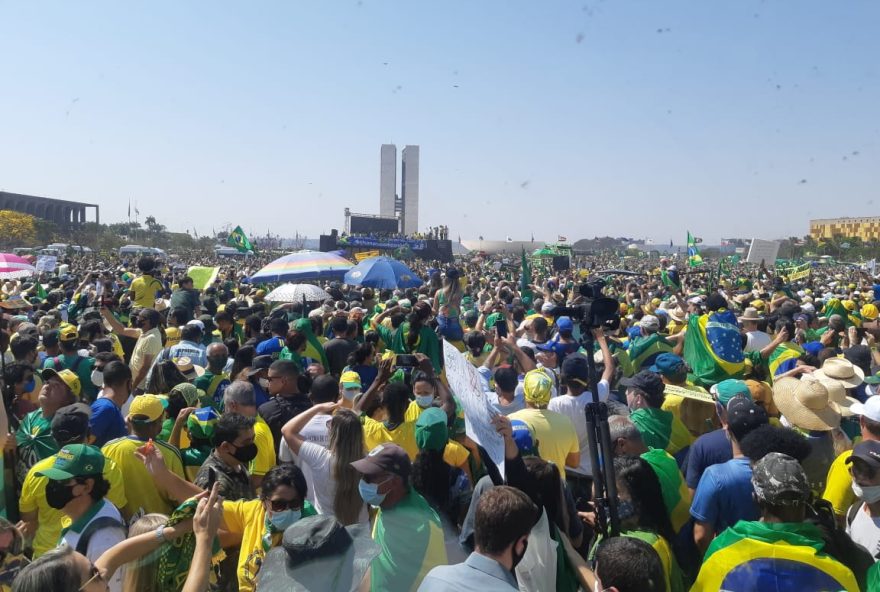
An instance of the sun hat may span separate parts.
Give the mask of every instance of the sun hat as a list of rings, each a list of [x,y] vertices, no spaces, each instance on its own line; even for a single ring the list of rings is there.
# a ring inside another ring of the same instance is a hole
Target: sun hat
[[[758,321],[763,320],[763,318],[755,307],[751,306],[745,308],[743,314],[739,319],[739,321]]]
[[[189,380],[193,380],[205,374],[205,368],[193,364],[191,359],[187,356],[182,356],[184,357],[176,358],[173,360],[178,370]]]
[[[381,554],[381,546],[372,539],[369,524],[341,525],[332,515],[317,515],[300,519],[285,530],[281,545],[271,550],[266,556],[260,569],[259,588],[269,590],[293,590],[301,592],[345,592],[358,589],[373,560]]]
[[[205,395],[204,391],[194,386],[193,384],[186,382],[187,383],[182,383],[175,386],[171,389],[170,394],[180,394],[183,398],[187,406],[191,407],[196,406],[199,398]]]
[[[846,395],[846,390],[839,382],[825,379],[817,379],[810,376],[804,376],[801,380],[819,380],[828,391],[829,395],[829,400],[837,404],[839,408],[842,417],[849,417],[853,415],[852,406],[860,402],[856,399]]]
[[[813,376],[820,380],[826,379],[840,382],[846,388],[856,388],[864,382],[864,371],[856,365],[843,358],[834,357],[826,359],[821,369],[813,372]]]
[[[817,379],[807,379],[801,380],[791,377],[784,377],[774,383],[774,402],[784,417],[794,426],[802,429],[818,431],[830,431],[840,425],[840,409],[837,404],[830,399],[828,389]]]

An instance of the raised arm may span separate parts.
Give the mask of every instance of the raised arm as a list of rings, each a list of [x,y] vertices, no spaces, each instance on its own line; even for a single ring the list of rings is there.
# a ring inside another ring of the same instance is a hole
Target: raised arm
[[[378,394],[385,386],[391,375],[391,371],[393,367],[393,358],[389,358],[380,360],[378,375],[365,394],[354,403],[353,410],[357,413],[363,413],[365,409],[371,409]]]
[[[614,375],[615,369],[615,361],[607,342],[604,331],[601,327],[593,329],[594,338],[598,343],[603,356],[604,370],[600,379],[610,383]],[[588,352],[587,355],[592,355],[592,352]]]
[[[136,339],[140,337],[141,333],[140,329],[131,328],[127,328],[118,321],[108,308],[103,306],[99,309],[103,318],[111,328],[112,332],[118,335],[124,335],[131,338]]]
[[[295,454],[299,454],[300,449],[305,440],[301,437],[300,433],[314,416],[321,414],[330,414],[339,407],[339,402],[329,402],[313,406],[297,415],[282,426],[281,433],[290,448]]]

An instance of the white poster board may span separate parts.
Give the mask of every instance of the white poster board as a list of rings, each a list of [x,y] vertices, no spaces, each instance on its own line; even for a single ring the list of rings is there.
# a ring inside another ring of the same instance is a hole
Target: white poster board
[[[768,266],[773,266],[777,257],[780,245],[779,241],[770,241],[759,239],[753,239],[745,262],[759,264],[763,262]]]
[[[449,387],[459,402],[464,412],[467,437],[484,448],[492,461],[496,464],[502,478],[505,476],[504,463],[505,446],[503,437],[497,432],[491,422],[493,416],[497,414],[482,389],[482,382],[476,369],[454,346],[443,340],[444,366]]]
[[[50,273],[54,272],[57,262],[57,256],[51,255],[41,255],[37,257],[35,265],[36,270],[39,272],[46,272]]]

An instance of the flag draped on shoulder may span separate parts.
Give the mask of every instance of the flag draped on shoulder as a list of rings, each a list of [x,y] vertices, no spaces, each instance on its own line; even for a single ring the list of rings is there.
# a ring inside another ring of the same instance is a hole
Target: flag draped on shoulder
[[[698,243],[688,230],[687,237],[687,242],[688,264],[691,267],[695,267],[701,265],[703,261],[696,244]]]
[[[235,248],[240,252],[244,253],[250,251],[254,251],[254,247],[249,240],[240,226],[238,226],[228,235],[227,243],[231,246]]]
[[[695,384],[706,387],[729,378],[742,378],[745,358],[742,348],[741,336],[735,315],[731,311],[720,310],[713,313],[701,315],[691,315],[688,321],[688,326],[684,344],[684,358],[692,371]]]
[[[760,590],[829,590],[853,592],[859,589],[856,578],[850,569],[824,552],[824,542],[819,527],[805,523],[767,523],[748,521],[740,521],[723,532],[710,544],[696,582],[690,592],[718,591],[741,592]]]

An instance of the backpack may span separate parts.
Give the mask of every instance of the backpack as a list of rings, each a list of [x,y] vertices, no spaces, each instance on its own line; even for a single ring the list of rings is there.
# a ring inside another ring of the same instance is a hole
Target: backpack
[[[87,555],[88,546],[93,535],[99,531],[108,528],[119,528],[125,535],[125,525],[121,522],[114,518],[109,516],[101,516],[90,522],[81,534],[76,546],[75,551],[83,555]]]
[[[58,372],[58,369],[65,369],[63,365],[63,361],[60,355],[52,358],[54,367]],[[84,358],[78,354],[70,369],[72,372],[76,373],[79,365]]]

